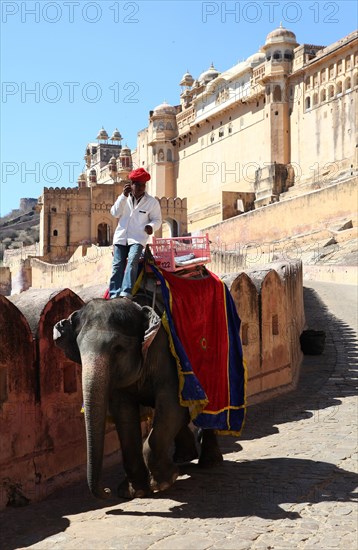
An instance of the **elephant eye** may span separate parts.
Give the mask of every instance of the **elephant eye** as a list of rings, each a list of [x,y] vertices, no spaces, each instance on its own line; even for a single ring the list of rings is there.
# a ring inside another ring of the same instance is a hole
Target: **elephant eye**
[[[124,349],[124,348],[121,344],[117,344],[113,346],[113,350],[111,350],[115,353],[121,353]]]

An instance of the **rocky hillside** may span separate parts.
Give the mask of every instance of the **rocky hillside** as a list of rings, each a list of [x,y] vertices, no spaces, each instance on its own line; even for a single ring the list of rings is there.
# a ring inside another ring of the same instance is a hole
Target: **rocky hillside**
[[[40,215],[35,211],[35,207],[31,205],[30,201],[34,201],[34,205],[37,203],[36,199],[27,199],[25,203],[23,199],[20,205],[26,207],[26,210],[18,209],[13,210],[7,215],[3,217],[0,217],[0,262],[3,258],[4,250],[9,249],[19,248],[22,246],[27,246],[39,241],[39,231]]]

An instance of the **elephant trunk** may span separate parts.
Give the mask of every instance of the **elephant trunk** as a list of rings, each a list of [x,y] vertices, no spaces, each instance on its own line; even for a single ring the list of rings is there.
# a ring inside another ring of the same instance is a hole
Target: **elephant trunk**
[[[108,405],[109,383],[109,367],[108,362],[104,357],[97,354],[87,353],[82,356],[82,382],[85,420],[87,445],[87,475],[88,485],[91,492],[95,497],[104,499],[110,496],[110,489],[103,489],[100,485],[103,457],[106,417]]]

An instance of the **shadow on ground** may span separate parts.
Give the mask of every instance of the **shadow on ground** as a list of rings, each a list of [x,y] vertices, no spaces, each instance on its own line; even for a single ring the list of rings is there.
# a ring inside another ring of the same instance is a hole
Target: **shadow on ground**
[[[149,509],[144,512],[127,507],[123,500],[97,501],[91,497],[85,484],[78,484],[53,495],[45,501],[21,509],[11,510],[1,514],[1,549],[13,550],[30,546],[65,531],[70,525],[70,520],[66,517],[96,510],[95,518],[99,519],[98,509],[107,508],[102,513],[108,516],[138,516],[166,518],[215,518],[219,519],[254,516],[272,520],[288,519],[294,521],[301,518],[299,513],[284,509],[296,503],[343,502],[353,502],[358,480],[357,474],[338,468],[333,464],[303,459],[274,458],[240,462],[226,461],[221,466],[211,470],[201,470],[196,463],[181,467],[181,476],[169,490],[154,495]],[[119,480],[118,469],[106,471],[106,481],[111,487]],[[176,503],[164,511],[160,499],[170,500]],[[159,502],[156,510],[155,501]],[[91,519],[89,514],[86,521]]]
[[[298,513],[284,510],[279,504],[308,502],[313,503],[332,501],[352,502],[358,498],[354,492],[357,486],[358,475],[338,468],[333,464],[303,459],[273,458],[239,462],[224,462],[222,466],[209,471],[203,471],[194,464],[182,467],[181,473],[190,476],[179,480],[168,491],[157,494],[153,498],[163,498],[181,502],[177,505],[172,507],[166,512],[145,512],[146,515],[174,518],[222,518],[256,516],[272,520],[285,518],[293,520],[301,518]],[[107,514],[119,514],[140,515],[140,512],[122,510],[120,506],[115,509],[107,511]]]

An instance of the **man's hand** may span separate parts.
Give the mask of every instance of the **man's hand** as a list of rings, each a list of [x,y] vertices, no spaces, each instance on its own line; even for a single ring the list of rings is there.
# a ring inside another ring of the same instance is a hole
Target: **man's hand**
[[[150,235],[153,233],[153,230],[152,226],[148,225],[146,225],[144,229],[147,234]]]
[[[129,183],[125,184],[125,185],[123,189],[123,194],[127,197],[128,197],[131,191],[131,185],[132,184]]]

